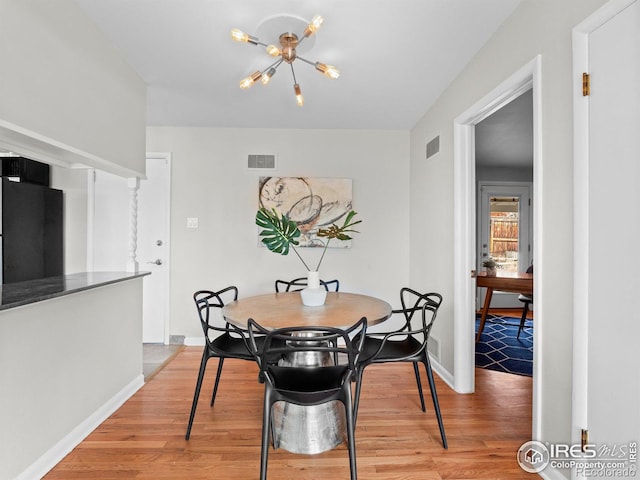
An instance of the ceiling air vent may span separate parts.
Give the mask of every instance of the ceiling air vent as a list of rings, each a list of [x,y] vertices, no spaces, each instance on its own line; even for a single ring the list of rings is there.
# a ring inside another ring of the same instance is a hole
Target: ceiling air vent
[[[439,136],[437,136],[429,142],[427,143],[426,148],[426,157],[427,159],[436,154],[439,152]]]
[[[248,168],[253,169],[275,169],[275,155],[253,154],[248,154]]]

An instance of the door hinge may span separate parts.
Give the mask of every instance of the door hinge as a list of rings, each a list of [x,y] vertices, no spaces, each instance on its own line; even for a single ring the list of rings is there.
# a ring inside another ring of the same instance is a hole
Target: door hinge
[[[588,443],[588,429],[581,429],[581,451],[584,452]]]
[[[582,88],[582,92],[583,96],[589,96],[590,94],[590,74],[586,73],[583,73]]]

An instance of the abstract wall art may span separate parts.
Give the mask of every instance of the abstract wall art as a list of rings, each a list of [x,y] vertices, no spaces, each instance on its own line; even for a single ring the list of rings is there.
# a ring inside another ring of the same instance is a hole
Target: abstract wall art
[[[324,240],[316,235],[319,228],[325,228],[343,218],[352,208],[352,180],[344,178],[281,177],[260,177],[258,194],[259,208],[274,209],[297,223],[302,235],[299,240],[300,246],[309,247],[324,247]],[[336,241],[330,242],[330,247],[348,248],[352,245],[350,241]]]

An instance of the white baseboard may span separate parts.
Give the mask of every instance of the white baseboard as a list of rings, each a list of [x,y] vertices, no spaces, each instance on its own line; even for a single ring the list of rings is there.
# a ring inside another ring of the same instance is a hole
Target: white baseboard
[[[14,479],[17,480],[32,480],[37,478],[41,478],[48,472],[91,433],[96,428],[122,405],[144,385],[144,376],[141,374],[132,381],[68,434],[53,446],[44,454],[30,466]]]
[[[454,380],[453,375],[444,368],[440,363],[436,361],[432,355],[430,355],[430,361],[432,369],[447,385],[455,391],[454,384]]]

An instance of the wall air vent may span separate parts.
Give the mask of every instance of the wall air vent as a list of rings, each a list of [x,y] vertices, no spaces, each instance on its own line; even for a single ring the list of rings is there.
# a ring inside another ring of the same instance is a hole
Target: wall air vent
[[[427,344],[427,349],[428,353],[432,356],[435,361],[440,362],[441,353],[440,348],[439,340],[435,338],[430,336],[428,339]]]
[[[249,169],[275,169],[275,155],[255,154],[249,154],[248,157],[248,165],[247,163]]]
[[[433,139],[427,143],[426,148],[426,157],[427,159],[436,154],[439,152],[439,136],[438,136]]]

